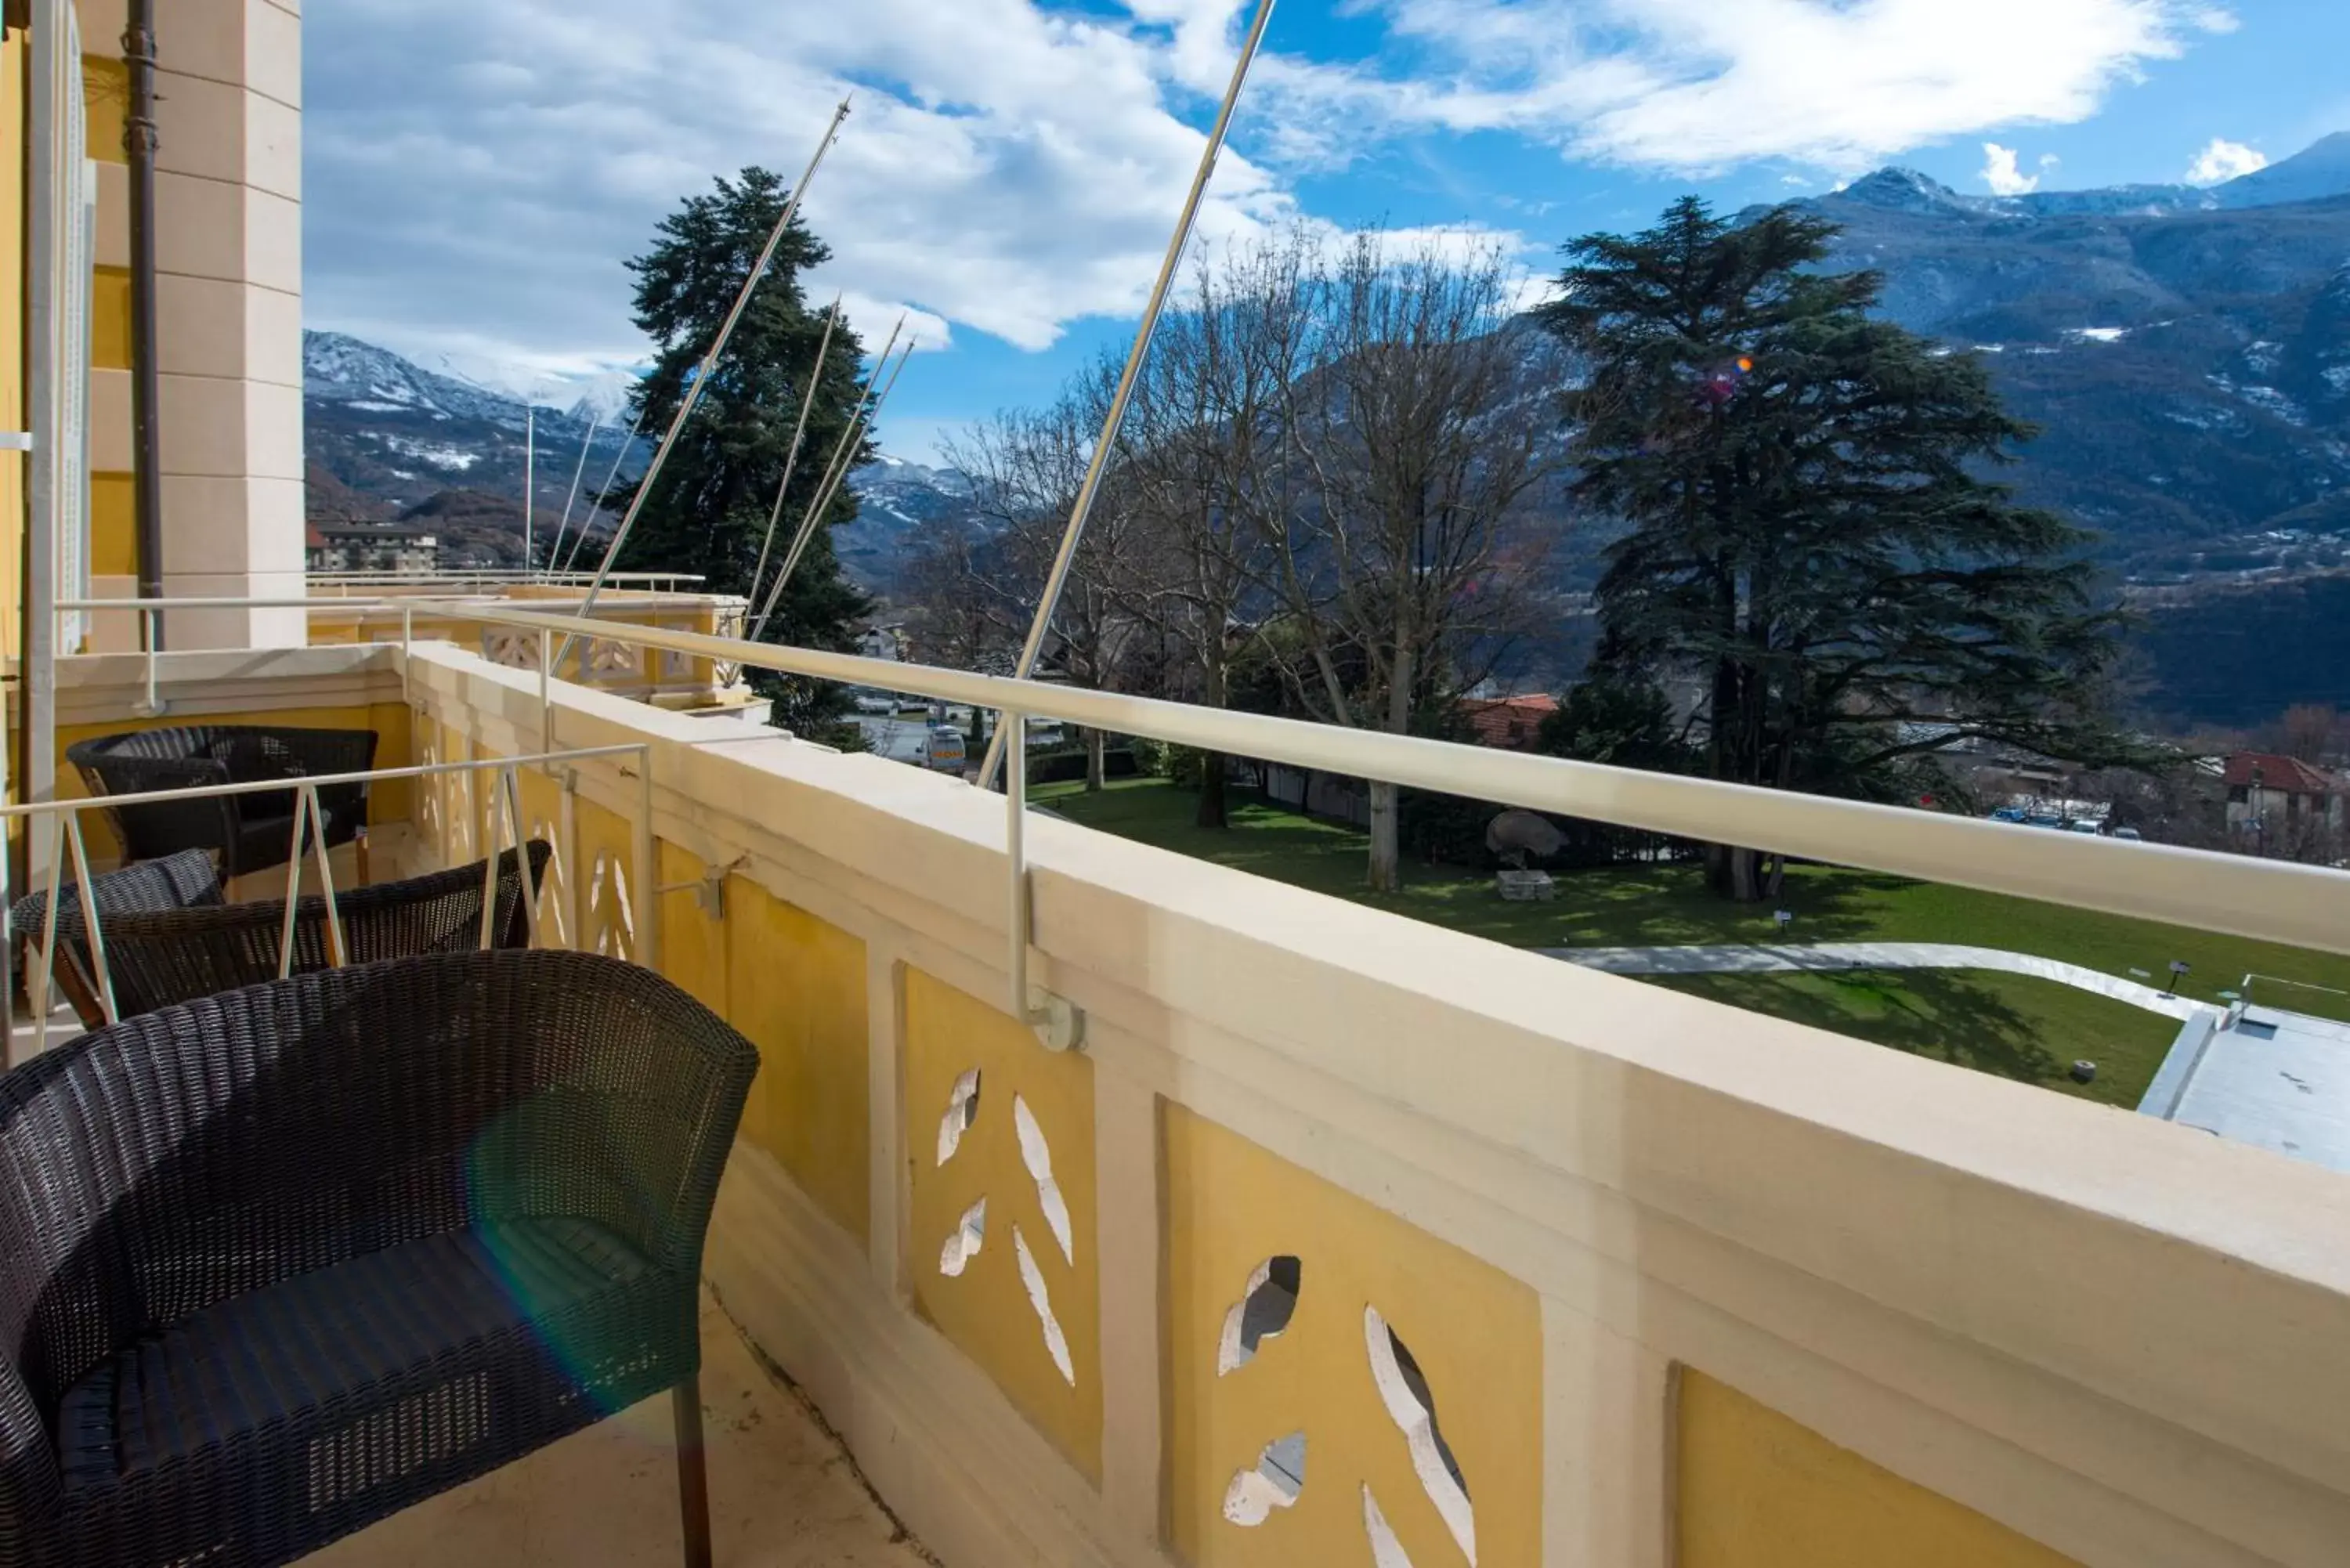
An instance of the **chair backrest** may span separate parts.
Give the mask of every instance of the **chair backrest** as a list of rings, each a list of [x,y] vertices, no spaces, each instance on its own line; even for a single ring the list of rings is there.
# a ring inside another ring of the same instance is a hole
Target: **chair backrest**
[[[99,876],[91,883],[103,933],[126,916],[218,906],[224,900],[212,854],[203,849],[192,849]],[[68,885],[60,892],[55,938],[58,971],[84,1024],[94,1028],[105,1023],[78,886]],[[45,928],[48,900],[45,890],[19,899],[10,909],[11,929],[18,939],[37,943]]]
[[[758,1056],[748,1041],[657,973],[615,961],[560,950],[447,953],[293,978],[126,1020],[0,1076],[0,1562],[48,1568],[63,1491],[52,1432],[65,1391],[112,1355],[211,1305],[354,1257],[496,1219],[537,1214],[574,1216],[604,1224],[678,1280],[690,1304],[707,1220]]]
[[[274,980],[280,972],[286,904],[276,900],[105,917],[102,928],[119,1012],[124,1017]],[[339,892],[336,903],[351,965],[479,948],[487,860],[420,877]],[[492,947],[510,950],[527,946],[530,917],[522,896],[522,859],[511,849],[500,856],[491,919]],[[326,899],[310,894],[296,904],[294,973],[309,973],[332,967]],[[532,888],[543,888],[552,846],[536,839],[526,846]]]
[[[92,738],[68,747],[67,754],[93,795],[120,795],[163,790],[362,772],[371,769],[378,738],[375,732],[291,727],[195,725],[158,728]],[[296,805],[289,789],[205,800],[108,808],[107,815],[129,858],[143,861],[196,846],[231,854],[246,822],[290,817]],[[346,811],[364,804],[368,787],[364,784],[321,790],[321,805]]]

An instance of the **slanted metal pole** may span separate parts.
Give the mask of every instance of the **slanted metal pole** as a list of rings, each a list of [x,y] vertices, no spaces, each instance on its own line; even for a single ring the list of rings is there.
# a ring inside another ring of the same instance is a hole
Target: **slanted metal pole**
[[[560,567],[562,574],[569,575],[577,562],[577,556],[588,535],[588,524],[602,507],[604,498],[609,495],[625,459],[642,432],[644,411],[641,408],[637,414],[628,435],[620,444],[608,471],[607,479],[591,503],[591,508]]]
[[[1113,452],[1137,382],[1243,90],[1277,1],[1260,0],[1257,13],[1241,52],[1118,385],[1014,676],[1024,680],[1033,674]],[[981,787],[991,788],[1006,744],[1001,727],[980,770]]]
[[[77,876],[78,902],[89,940],[95,978],[104,1017],[109,1024],[120,1021],[120,1016],[111,982],[100,922],[94,879],[91,874],[78,810],[68,809],[65,816]]]
[[[915,345],[910,341],[884,382],[879,379],[882,367],[877,363],[876,379],[879,385],[868,402],[865,402],[847,430],[819,493],[801,521],[792,545],[747,639],[755,642],[761,639],[774,610],[779,606],[785,587],[854,462],[855,451],[864,432],[887,402],[899,375],[913,354]]]
[[[713,377],[720,359],[802,202],[806,189],[833,144],[851,109],[848,99],[840,102],[799,182],[793,191],[758,259],[745,279],[728,315],[681,399],[679,406],[609,545],[577,615],[582,621],[591,617],[603,587],[678,438]],[[567,655],[574,638],[567,635],[563,650]]]
[[[827,317],[815,364],[811,370],[770,517],[753,578],[747,602],[755,606],[759,601],[759,590],[769,560],[775,534],[812,411],[813,404],[827,360],[829,345],[842,311],[843,296],[838,294]]]

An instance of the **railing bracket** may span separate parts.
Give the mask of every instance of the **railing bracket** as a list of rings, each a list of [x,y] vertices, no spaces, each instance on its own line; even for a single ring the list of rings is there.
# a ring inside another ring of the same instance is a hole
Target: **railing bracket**
[[[1081,1051],[1085,1048],[1085,1013],[1067,999],[1036,989],[1030,990],[1026,1021],[1046,1050],[1056,1054]]]

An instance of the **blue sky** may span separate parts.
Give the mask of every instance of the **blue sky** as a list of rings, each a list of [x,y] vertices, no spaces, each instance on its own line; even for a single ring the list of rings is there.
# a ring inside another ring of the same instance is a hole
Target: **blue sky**
[[[855,90],[858,111],[808,201],[811,219],[837,252],[818,285],[844,290],[870,344],[910,307],[926,338],[883,423],[885,446],[921,459],[944,433],[1002,405],[1045,400],[1082,358],[1128,337],[1247,16],[1247,0],[863,0],[857,6],[770,5],[749,29],[735,0],[344,0],[307,16],[307,319],[470,374],[566,401],[583,379],[618,373],[639,357],[621,265],[681,195],[749,161],[795,171],[838,93]],[[1574,234],[1636,227],[1690,189],[1729,207],[1814,192],[1888,161],[1914,166],[1963,191],[2175,182],[2283,158],[2350,120],[2350,5],[2337,0],[1283,0],[1202,224],[1203,245],[1237,244],[1297,223],[1336,233],[1372,223],[1499,244],[1535,275]]]

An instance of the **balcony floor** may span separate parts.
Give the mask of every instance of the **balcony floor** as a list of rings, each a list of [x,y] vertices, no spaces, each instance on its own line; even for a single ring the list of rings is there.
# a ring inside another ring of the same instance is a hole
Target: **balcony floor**
[[[681,1558],[671,1409],[666,1396],[644,1403],[481,1480],[396,1515],[306,1560],[310,1568],[678,1568]],[[842,1447],[817,1426],[798,1398],[761,1367],[730,1320],[705,1293],[702,1313],[704,1422],[716,1568],[914,1568],[937,1562],[902,1532],[875,1502]]]

